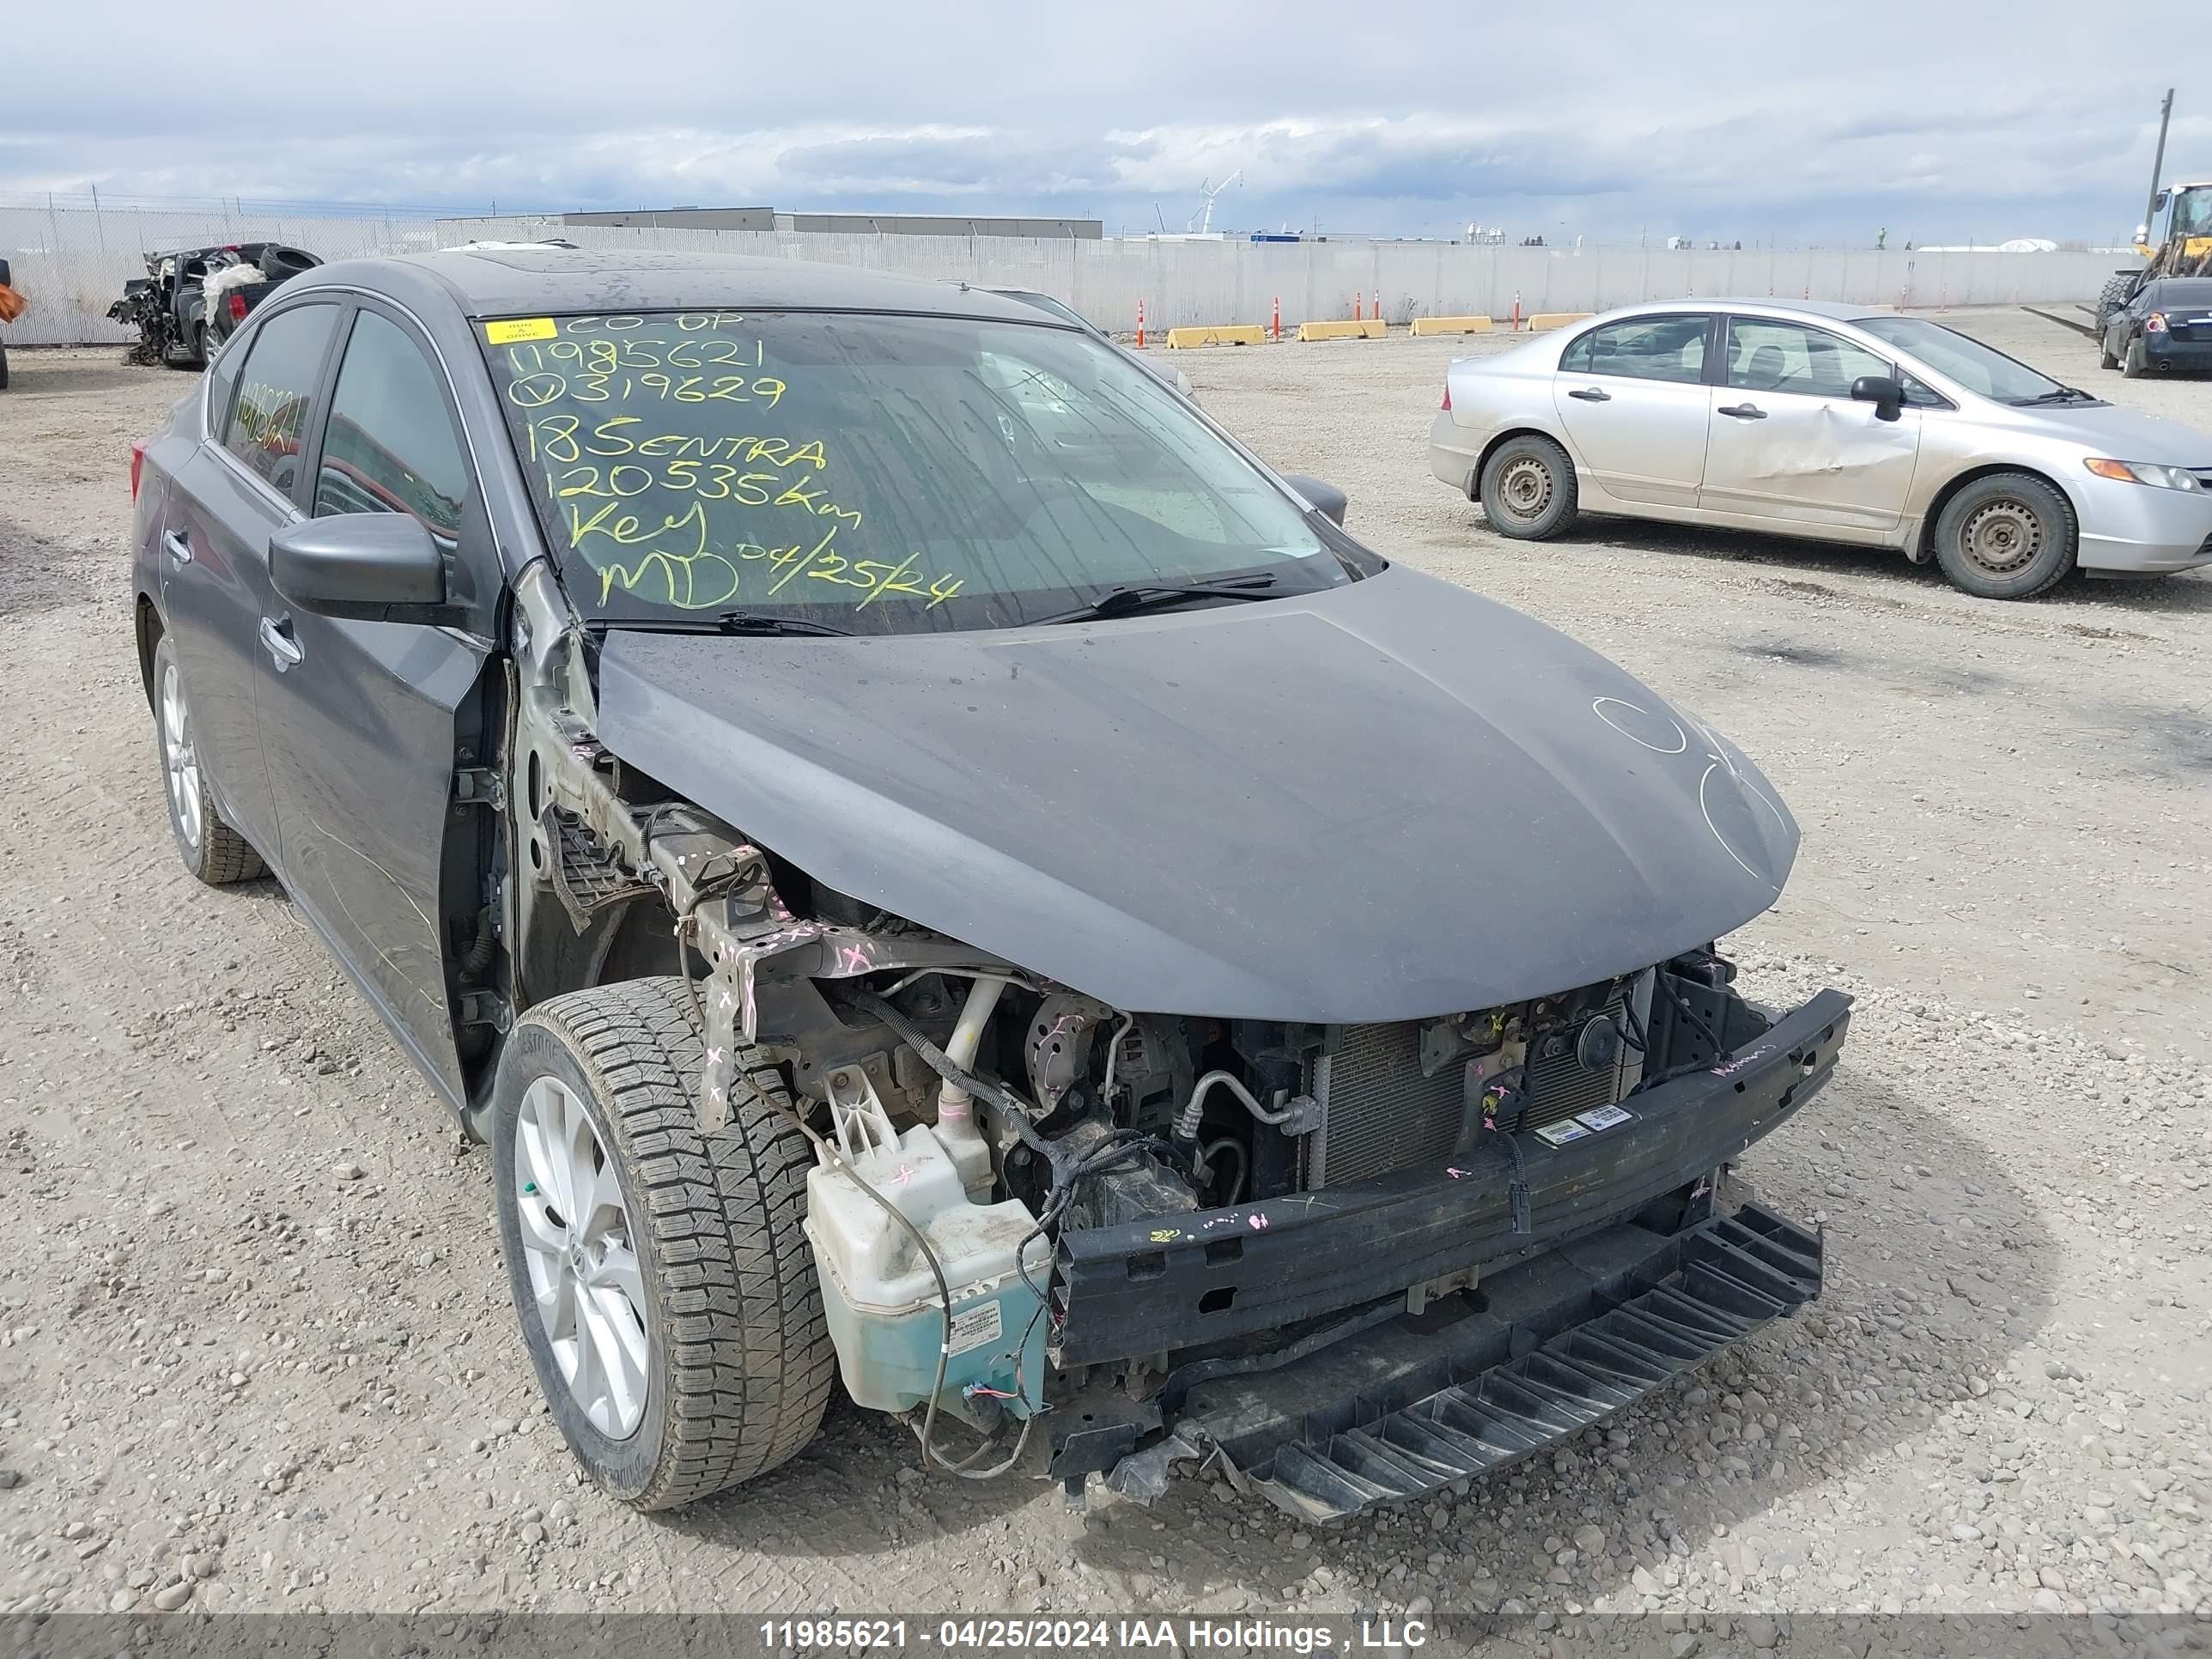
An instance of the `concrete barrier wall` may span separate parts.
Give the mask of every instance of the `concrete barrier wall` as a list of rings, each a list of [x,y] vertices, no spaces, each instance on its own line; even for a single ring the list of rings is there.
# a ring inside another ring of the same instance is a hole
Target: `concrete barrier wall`
[[[1531,313],[1594,311],[1647,299],[1778,295],[1933,309],[1969,305],[2088,301],[2127,256],[2081,252],[2008,254],[1816,250],[1674,251],[1632,247],[1567,249],[1471,246],[1437,243],[1120,241],[568,227],[549,219],[442,220],[0,207],[0,257],[10,259],[33,309],[8,330],[10,344],[120,341],[125,334],[104,317],[127,278],[143,274],[142,251],[252,240],[290,241],[332,259],[368,253],[411,252],[477,240],[532,240],[556,234],[588,246],[684,248],[848,264],[932,279],[1031,288],[1055,295],[1115,331],[1133,331],[1141,300],[1149,332],[1180,326],[1268,322],[1278,301],[1286,333],[1304,321],[1350,318],[1357,298],[1397,325],[1425,315]]]

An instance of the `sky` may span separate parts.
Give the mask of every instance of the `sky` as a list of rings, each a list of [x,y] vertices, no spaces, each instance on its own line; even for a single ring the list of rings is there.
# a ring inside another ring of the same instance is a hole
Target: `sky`
[[[2077,1],[1597,1],[1542,9],[1307,0],[1161,7],[667,0],[631,8],[561,0],[252,8],[167,46],[174,7],[90,3],[17,8],[1,31],[0,193],[365,204],[485,213],[688,204],[1103,218],[1109,231],[1188,227],[1205,180],[1243,176],[1217,199],[1213,227],[1455,237],[1474,222],[1558,241],[1704,240],[1868,246],[1886,228],[1891,243],[2124,239],[2142,217],[2164,86],[2181,82],[2166,173],[2212,178],[2212,41],[2200,0],[2140,0],[2126,8],[2124,37],[2101,36]]]

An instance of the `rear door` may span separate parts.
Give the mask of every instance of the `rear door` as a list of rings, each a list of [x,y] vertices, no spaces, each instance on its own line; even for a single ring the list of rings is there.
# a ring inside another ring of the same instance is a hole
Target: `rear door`
[[[285,864],[254,708],[263,623],[274,600],[266,564],[269,538],[300,516],[294,497],[300,483],[301,443],[343,307],[318,301],[270,315],[210,379],[209,436],[180,465],[157,556],[162,580],[162,606],[192,720],[200,760],[226,819],[282,872]]]
[[[1896,374],[1889,361],[1825,329],[1788,319],[1736,316],[1729,319],[1721,382],[1709,392],[1713,410],[1699,504],[1714,512],[1769,519],[1796,526],[1883,532],[1900,522],[1917,464],[1922,416],[1910,405],[1893,422],[1880,419],[1875,404],[1850,399],[1850,387],[1858,377]]]
[[[1705,464],[1710,404],[1704,378],[1712,316],[1705,312],[1687,311],[1636,316],[1591,328],[1565,348],[1554,381],[1554,404],[1577,458],[1601,489],[1618,500],[1694,507]]]
[[[350,316],[327,408],[311,441],[310,514],[405,513],[422,522],[447,556],[448,598],[471,611],[471,629],[335,619],[297,611],[274,595],[268,619],[274,648],[261,661],[260,720],[283,833],[287,887],[346,957],[395,1030],[457,1108],[465,1101],[446,964],[484,901],[474,887],[474,810],[454,807],[453,777],[464,705],[471,719],[501,585],[484,510],[444,372],[410,320],[366,301]]]

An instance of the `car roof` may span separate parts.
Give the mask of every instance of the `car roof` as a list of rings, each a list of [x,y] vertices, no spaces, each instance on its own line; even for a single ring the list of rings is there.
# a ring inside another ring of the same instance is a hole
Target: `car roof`
[[[1723,310],[1751,313],[1800,315],[1852,323],[1871,317],[1891,314],[1893,308],[1875,304],[1790,300],[1773,296],[1756,297],[1697,296],[1672,301],[1640,302],[1601,313],[1606,316],[1626,316],[1638,313]]]
[[[336,262],[293,279],[289,288],[356,287],[406,300],[440,290],[471,318],[619,310],[660,310],[699,307],[769,310],[829,310],[966,316],[1033,323],[1043,321],[1035,308],[975,288],[821,263],[659,250],[611,250],[504,244]]]

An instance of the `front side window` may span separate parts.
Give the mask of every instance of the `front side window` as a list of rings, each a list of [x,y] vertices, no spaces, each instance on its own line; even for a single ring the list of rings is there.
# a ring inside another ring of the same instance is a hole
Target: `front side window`
[[[377,313],[363,311],[357,315],[338,374],[317,471],[313,516],[370,512],[403,513],[418,519],[443,547],[457,544],[471,476],[448,409],[441,379],[414,341],[399,327]]]
[[[2067,390],[2060,383],[1966,335],[1920,318],[1878,314],[1854,320],[1854,326],[1900,349],[1965,389],[1997,401],[2014,403],[2051,399]]]
[[[290,495],[297,482],[301,443],[307,427],[309,409],[337,319],[337,308],[331,304],[308,304],[293,308],[263,320],[249,345],[223,431],[222,446],[256,475],[281,493]]]
[[[1826,331],[1792,323],[1738,317],[1730,323],[1727,385],[1738,390],[1848,398],[1853,381],[1863,376],[1889,376],[1891,365],[1874,354]]]
[[[1696,384],[1702,380],[1708,319],[1703,315],[1686,314],[1632,319],[1596,327],[1573,343],[1561,359],[1561,371]]]
[[[1280,592],[1314,590],[1351,579],[1300,508],[1145,371],[1089,337],[1051,325],[878,314],[660,313],[513,319],[483,325],[488,362],[567,589],[585,616],[618,620],[771,611],[864,633],[1015,625],[1073,609],[1116,586],[1269,576]]]

